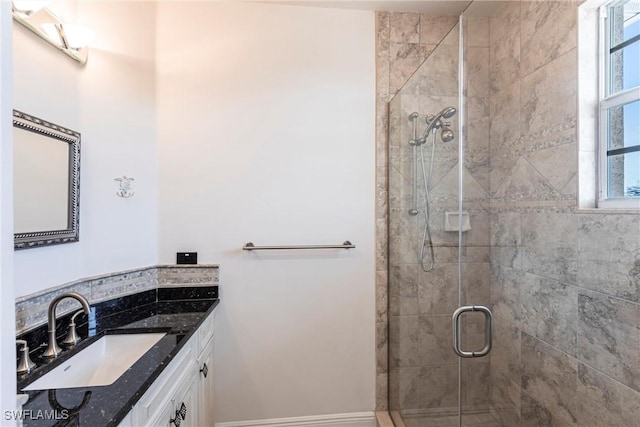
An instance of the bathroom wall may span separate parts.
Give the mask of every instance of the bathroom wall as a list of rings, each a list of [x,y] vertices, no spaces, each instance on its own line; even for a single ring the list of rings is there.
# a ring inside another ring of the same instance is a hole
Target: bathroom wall
[[[66,20],[87,26],[97,34],[97,40],[92,43],[87,64],[80,65],[52,47],[19,24],[13,22],[13,68],[14,108],[81,132],[80,223],[80,241],[76,243],[18,251],[14,254],[16,298],[82,278],[149,265],[157,264],[157,165],[155,119],[155,4],[151,2],[121,2],[93,1],[89,2],[58,2],[51,5]],[[113,179],[126,175],[134,178],[135,197],[128,199],[117,198],[118,183]]]
[[[15,348],[8,341],[14,337],[15,323],[13,277],[13,214],[3,209],[0,214],[0,336],[4,342],[0,354],[0,407],[3,411],[13,409],[16,404]],[[11,83],[12,79],[11,40],[11,8],[9,2],[0,2],[0,118],[0,180],[3,184],[0,188],[0,206],[12,206],[12,193],[11,186],[4,183],[12,182],[12,124],[11,119],[13,90]],[[10,425],[10,421],[4,419],[4,411],[1,425]]]
[[[492,211],[491,220],[491,296],[495,319],[494,347],[491,360],[491,391],[494,413],[500,417],[504,426],[552,425],[557,426],[637,426],[640,406],[640,213],[624,212],[577,209],[577,67],[576,1],[532,2],[513,1],[505,5],[491,17],[490,26],[490,131],[491,167],[490,184]]]
[[[375,402],[374,200],[375,108],[373,12],[233,2],[162,2],[158,4],[157,37],[157,86],[160,177],[160,263],[173,262],[177,251],[198,251],[200,261],[221,264],[221,304],[216,320],[216,367],[216,399],[217,423],[290,417],[368,413],[370,425]],[[243,252],[240,247],[250,241],[258,245],[317,244],[341,243],[348,239],[356,245],[354,250]]]

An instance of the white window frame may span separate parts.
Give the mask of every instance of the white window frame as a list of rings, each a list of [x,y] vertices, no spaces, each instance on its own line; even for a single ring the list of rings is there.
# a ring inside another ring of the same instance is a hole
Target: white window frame
[[[598,104],[599,112],[599,148],[598,175],[599,179],[598,196],[598,208],[635,209],[640,209],[640,198],[613,198],[607,197],[608,191],[608,158],[607,154],[608,148],[608,112],[610,108],[624,105],[631,102],[640,101],[640,86],[615,93],[611,95],[607,95],[610,78],[610,55],[609,51],[610,41],[610,28],[608,19],[608,10],[613,1],[609,1],[600,7],[599,40],[599,100]]]

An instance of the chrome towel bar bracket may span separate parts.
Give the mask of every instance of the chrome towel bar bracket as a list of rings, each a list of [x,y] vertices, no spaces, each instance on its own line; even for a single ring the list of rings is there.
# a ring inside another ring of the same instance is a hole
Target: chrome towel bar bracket
[[[349,241],[345,241],[340,245],[299,245],[277,246],[256,246],[251,242],[246,243],[242,248],[242,250],[250,251],[257,250],[287,250],[310,249],[349,249],[357,247]]]

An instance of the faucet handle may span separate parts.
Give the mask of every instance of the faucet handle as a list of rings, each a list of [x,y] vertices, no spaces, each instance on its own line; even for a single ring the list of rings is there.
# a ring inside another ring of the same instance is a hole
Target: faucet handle
[[[16,344],[23,346],[18,349],[19,355],[19,361],[17,369],[17,374],[21,375],[29,373],[32,369],[36,367],[36,364],[30,359],[29,354],[29,348],[26,340],[16,339]]]
[[[75,320],[78,315],[84,312],[83,310],[79,310],[73,314],[71,318],[70,322],[68,326],[68,333],[65,339],[63,340],[62,345],[68,348],[76,345],[81,339],[76,331],[76,325]]]

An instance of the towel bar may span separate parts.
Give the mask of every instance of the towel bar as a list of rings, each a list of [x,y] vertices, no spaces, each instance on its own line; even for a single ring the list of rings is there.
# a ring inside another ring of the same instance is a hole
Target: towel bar
[[[284,250],[291,249],[289,250],[306,249],[349,249],[357,247],[349,241],[345,241],[340,245],[299,245],[277,246],[256,246],[251,242],[246,243],[241,249],[248,251],[257,250]]]

